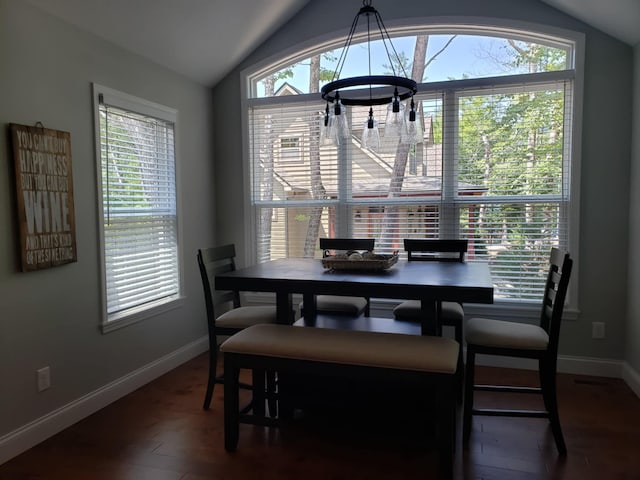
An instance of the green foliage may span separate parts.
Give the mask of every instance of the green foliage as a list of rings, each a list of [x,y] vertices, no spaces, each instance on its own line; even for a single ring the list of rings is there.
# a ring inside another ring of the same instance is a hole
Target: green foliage
[[[332,81],[335,69],[335,63],[338,57],[335,55],[335,51],[326,52],[321,55],[320,69],[319,78],[320,83],[324,83]]]
[[[567,56],[565,51],[560,49],[537,44],[520,41],[510,40],[508,43],[515,53],[511,53],[511,59],[507,64],[508,66],[519,67],[526,66],[530,72],[557,71],[566,69]]]
[[[296,64],[281,70],[272,75],[276,81],[289,79],[293,77],[293,69],[295,68]]]
[[[132,144],[131,137],[136,131],[135,121],[125,117],[119,118],[111,114],[111,121],[107,124],[104,119],[104,114],[101,114],[103,119],[100,123],[102,143],[102,155],[107,156],[102,168],[103,189],[109,192],[109,204],[112,209],[123,208],[129,209],[134,208],[151,208],[150,198],[144,195],[145,185],[144,165],[140,162],[140,151],[145,148],[144,139],[142,135],[137,143]],[[109,141],[109,149],[105,148],[107,133]]]
[[[480,95],[462,98],[460,105],[460,131],[459,152],[461,181],[476,183],[480,180],[488,188],[487,195],[531,195],[558,194],[559,179],[562,174],[563,132],[563,96],[561,90],[546,90],[546,91],[509,94]]]
[[[469,212],[461,215],[463,231],[472,231],[474,237],[484,239],[477,249],[488,252],[492,248],[494,260],[507,277],[515,272],[538,271],[546,262],[550,246],[558,241],[560,216],[559,206],[552,201],[545,203],[546,196],[562,196],[564,141],[564,89],[560,86],[549,86],[543,89],[525,87],[519,92],[497,90],[461,97],[459,101],[458,169],[459,181],[487,189],[483,194],[485,205],[476,206],[478,218],[474,225],[469,225],[465,217]],[[510,42],[514,49],[510,60],[514,66],[526,66],[529,72],[565,68],[566,55],[560,50],[519,42]],[[491,197],[514,198],[514,203],[492,202]],[[441,128],[440,121],[435,121],[433,130]],[[525,203],[520,199],[524,196],[532,200]],[[506,289],[515,287],[502,285]]]
[[[383,63],[382,67],[383,67],[385,75],[394,75],[401,76],[410,75],[412,67],[412,63],[405,53],[402,51],[398,53],[398,57],[392,55],[390,59],[392,64]]]

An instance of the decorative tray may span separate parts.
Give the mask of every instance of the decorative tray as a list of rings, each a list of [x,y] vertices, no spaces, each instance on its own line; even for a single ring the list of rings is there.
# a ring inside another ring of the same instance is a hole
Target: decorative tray
[[[377,271],[387,269],[397,263],[399,255],[397,251],[390,255],[380,254],[376,254],[372,252],[363,252],[349,251],[349,252],[326,257],[322,259],[322,264],[325,269],[342,270],[367,271]]]

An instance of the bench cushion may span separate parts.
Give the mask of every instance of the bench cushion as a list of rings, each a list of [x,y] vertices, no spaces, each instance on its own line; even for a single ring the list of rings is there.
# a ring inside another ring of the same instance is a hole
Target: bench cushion
[[[221,345],[221,351],[228,353],[246,354],[350,365],[450,374],[456,373],[459,346],[457,342],[448,338],[386,333],[339,330],[320,328],[264,324],[252,326],[232,336]]]

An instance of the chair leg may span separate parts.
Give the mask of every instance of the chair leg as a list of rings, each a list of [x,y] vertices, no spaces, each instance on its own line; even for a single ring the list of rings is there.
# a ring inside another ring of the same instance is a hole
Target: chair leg
[[[546,394],[547,390],[545,383],[547,379],[545,375],[545,370],[544,361],[540,358],[538,362],[539,366],[538,368],[539,372],[539,379],[544,406],[546,411],[549,412],[551,411],[551,406],[549,402],[548,395]]]
[[[276,418],[278,414],[278,404],[276,396],[277,394],[277,376],[275,371],[270,370],[266,372],[266,379],[267,401],[270,418]]]
[[[231,358],[227,356],[224,363],[225,381],[224,410],[224,442],[225,450],[230,451],[235,451],[238,443],[239,433],[239,369]]]
[[[465,373],[464,401],[463,414],[463,443],[467,443],[469,439],[471,429],[474,394],[475,355],[475,352],[472,347],[468,345],[467,348],[467,355]]]
[[[214,346],[212,349],[210,345],[209,356],[209,370],[206,393],[203,405],[203,410],[208,410],[210,406],[214,389],[216,382],[217,363],[218,351],[217,346]]]
[[[465,371],[465,367],[463,357],[463,327],[462,323],[455,325],[455,340],[459,343],[458,363],[457,361],[458,368],[457,375],[458,379],[457,392],[457,398],[458,404],[461,404],[463,400],[464,388]]]
[[[556,371],[555,366],[544,360],[540,360],[540,365],[541,387],[545,406],[549,414],[549,418],[552,431],[558,452],[562,456],[567,455],[567,449],[561,427],[559,416],[557,400],[556,377]]]

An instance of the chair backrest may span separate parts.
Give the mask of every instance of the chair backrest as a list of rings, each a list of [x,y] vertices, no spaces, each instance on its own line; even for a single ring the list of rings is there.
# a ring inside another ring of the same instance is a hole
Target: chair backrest
[[[319,238],[319,245],[323,252],[323,257],[329,256],[331,251],[347,251],[352,250],[365,251],[373,251],[375,244],[375,238]]]
[[[549,262],[550,262],[544,293],[540,325],[549,335],[548,351],[551,358],[555,358],[557,354],[560,326],[573,263],[568,252],[557,248],[552,248]]]
[[[204,292],[208,323],[210,328],[214,328],[216,316],[215,311],[215,306],[232,301],[234,309],[240,306],[240,297],[238,291],[223,291],[215,290],[214,285],[215,274],[230,272],[235,270],[235,246],[232,244],[222,246],[203,249],[199,249],[197,253],[197,259],[202,281]]]
[[[404,247],[408,254],[408,261],[440,261],[463,262],[468,245],[468,240],[450,239],[404,239]]]

